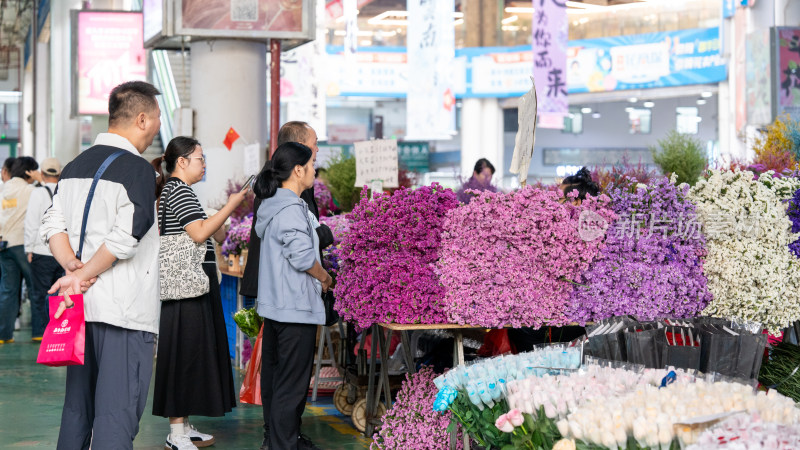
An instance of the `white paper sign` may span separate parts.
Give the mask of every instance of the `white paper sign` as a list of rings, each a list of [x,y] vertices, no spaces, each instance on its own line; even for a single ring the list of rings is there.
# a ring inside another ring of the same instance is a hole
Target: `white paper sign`
[[[243,169],[246,176],[253,175],[257,175],[261,168],[260,159],[260,153],[261,151],[260,144],[257,142],[245,146],[244,148]]]
[[[520,183],[524,185],[527,179],[529,168],[533,154],[537,115],[537,99],[534,80],[531,76],[531,80],[534,84],[530,91],[522,96],[519,101],[518,130],[515,140],[515,144],[510,171],[512,174],[519,174]]]
[[[383,182],[383,187],[388,188],[395,188],[399,187],[398,180],[398,173],[399,172],[397,142],[394,138],[384,140],[376,140],[357,142],[354,143],[354,147],[356,163],[356,178],[355,187],[362,187],[365,185],[370,185],[374,181],[379,180]]]

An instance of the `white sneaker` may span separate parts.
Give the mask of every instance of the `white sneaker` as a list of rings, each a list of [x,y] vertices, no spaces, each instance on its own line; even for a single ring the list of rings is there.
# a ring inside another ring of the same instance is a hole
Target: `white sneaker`
[[[174,437],[170,434],[167,435],[165,446],[165,450],[196,450],[197,448],[192,442],[190,438],[185,435],[181,435]]]
[[[188,430],[186,430],[186,434],[190,439],[195,446],[200,448],[210,446],[215,443],[215,439],[213,435],[201,433],[195,429],[193,425],[189,425]]]
[[[17,331],[19,331],[21,327],[21,323],[19,318],[17,318],[15,322],[14,330]]]

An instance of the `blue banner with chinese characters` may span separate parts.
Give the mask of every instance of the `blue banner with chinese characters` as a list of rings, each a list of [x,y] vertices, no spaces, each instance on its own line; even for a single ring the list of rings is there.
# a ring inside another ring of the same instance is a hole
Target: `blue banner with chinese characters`
[[[571,41],[569,51],[568,85],[570,93],[596,92],[713,83],[725,80],[727,76],[725,61],[720,53],[720,40],[718,28],[684,30],[668,32]]]

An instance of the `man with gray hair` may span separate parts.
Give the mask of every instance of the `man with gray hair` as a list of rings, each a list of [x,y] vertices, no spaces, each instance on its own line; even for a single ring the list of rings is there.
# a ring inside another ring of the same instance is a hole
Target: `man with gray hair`
[[[65,399],[57,448],[61,450],[86,449],[132,449],[146,401],[151,377],[160,309],[159,282],[159,237],[155,216],[155,171],[141,155],[151,144],[160,127],[160,110],[155,97],[161,93],[153,86],[143,81],[132,81],[116,86],[109,95],[109,132],[99,134],[93,146],[82,153],[64,168],[51,206],[44,215],[40,235],[48,243],[53,255],[67,273],[50,288],[50,294],[78,294],[84,291],[85,329],[85,364],[67,367]],[[63,300],[54,317],[59,318],[71,301]]]

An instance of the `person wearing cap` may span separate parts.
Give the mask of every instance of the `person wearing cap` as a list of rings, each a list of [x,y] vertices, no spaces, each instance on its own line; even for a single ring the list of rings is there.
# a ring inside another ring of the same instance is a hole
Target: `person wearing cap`
[[[55,158],[45,158],[40,165],[40,176],[35,178],[39,179],[39,187],[33,190],[29,200],[24,223],[24,249],[31,267],[32,279],[32,285],[30,294],[31,312],[31,326],[32,340],[40,342],[49,319],[48,290],[58,279],[64,275],[64,271],[52,254],[48,246],[39,236],[40,225],[45,212],[52,204],[52,200],[61,172],[61,163]]]

